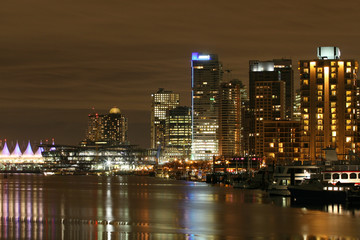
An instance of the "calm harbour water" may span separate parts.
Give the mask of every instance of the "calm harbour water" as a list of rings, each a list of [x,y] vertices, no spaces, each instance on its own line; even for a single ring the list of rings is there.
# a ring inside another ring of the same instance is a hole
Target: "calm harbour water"
[[[266,192],[258,190],[242,190],[224,186],[213,186],[203,183],[169,180],[149,177],[129,176],[100,177],[94,176],[51,176],[16,174],[6,179],[0,174],[0,203],[0,239],[360,239],[360,209],[339,205],[310,206],[292,206],[288,198],[270,198]]]

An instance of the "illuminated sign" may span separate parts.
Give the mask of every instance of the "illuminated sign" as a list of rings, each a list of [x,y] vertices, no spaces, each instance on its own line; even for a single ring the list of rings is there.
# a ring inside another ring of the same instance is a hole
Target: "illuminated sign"
[[[209,54],[202,54],[197,52],[193,52],[195,53],[192,53],[192,60],[211,60],[211,58]]]

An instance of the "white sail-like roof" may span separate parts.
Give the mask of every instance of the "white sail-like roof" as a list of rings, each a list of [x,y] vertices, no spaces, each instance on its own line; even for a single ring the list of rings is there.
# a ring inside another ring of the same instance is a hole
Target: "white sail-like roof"
[[[31,145],[30,141],[28,141],[28,144],[26,149],[23,154],[23,157],[30,157],[34,156],[34,155]]]
[[[7,145],[7,144],[6,140],[5,143],[0,155],[1,156],[10,156],[10,152]]]
[[[17,140],[16,145],[12,153],[11,152],[11,156],[18,157],[19,157],[23,154],[22,153],[19,146],[19,145]]]

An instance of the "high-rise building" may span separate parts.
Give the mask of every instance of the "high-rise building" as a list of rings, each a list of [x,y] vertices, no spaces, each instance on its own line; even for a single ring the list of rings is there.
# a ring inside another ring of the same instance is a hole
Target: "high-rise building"
[[[251,60],[249,63],[249,81],[250,107],[253,112],[253,124],[250,129],[250,134],[254,136],[255,140],[255,146],[250,146],[250,149],[254,148],[257,156],[263,156],[264,148],[263,121],[280,120],[288,120],[292,118],[293,110],[293,78],[292,61],[289,59],[275,59],[271,61],[263,61]]]
[[[256,86],[255,86],[257,81],[281,81],[285,82],[285,120],[291,120],[293,113],[294,91],[294,76],[291,59],[274,59],[269,61],[263,61],[253,60],[249,61],[249,87],[250,107],[255,109],[255,102],[256,96],[255,92]]]
[[[358,62],[352,59],[340,60],[340,50],[336,47],[319,47],[317,50],[318,59],[310,60],[303,60],[299,61],[300,78],[302,119],[301,120],[301,159],[315,161],[322,159],[325,156],[324,149],[329,147],[335,148],[340,160],[351,151],[356,151],[357,146],[356,137],[358,128],[356,116],[356,94],[357,90],[356,81],[356,76],[358,69]]]
[[[220,155],[229,157],[236,156],[244,156],[243,142],[242,121],[243,98],[245,98],[246,89],[242,82],[238,80],[232,80],[229,82],[225,82],[221,84],[219,98],[219,129],[218,133],[219,145],[219,151]]]
[[[175,93],[171,91],[164,90],[163,88],[159,88],[157,92],[151,95],[152,99],[151,122],[151,148],[158,148],[159,146],[163,147],[165,146],[166,118],[167,111],[176,107],[179,105],[180,98],[178,93]]]
[[[166,129],[165,140],[166,144],[165,151],[165,157],[173,159],[175,158],[182,159],[189,159],[191,154],[191,108],[184,106],[179,106],[175,108],[168,110],[166,121]]]
[[[128,123],[127,119],[121,112],[119,108],[114,107],[110,109],[109,114],[104,115],[94,114],[89,115],[88,126],[86,137],[86,142],[91,143],[102,142],[110,144],[128,144],[128,138],[127,134],[128,130]]]
[[[218,105],[219,89],[222,78],[222,64],[218,61],[218,57],[216,54],[192,53],[191,69],[192,91],[192,158],[195,160],[210,160],[219,154],[217,134],[219,107]]]

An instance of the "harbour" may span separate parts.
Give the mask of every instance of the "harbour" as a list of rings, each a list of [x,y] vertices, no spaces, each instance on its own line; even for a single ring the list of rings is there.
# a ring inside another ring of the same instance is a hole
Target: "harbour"
[[[38,174],[14,174],[6,179],[1,179],[0,238],[11,239],[129,239],[270,239],[359,239],[360,209],[355,206],[349,206],[345,204],[307,205],[292,203],[288,197],[271,197],[266,191],[237,189],[227,185],[159,178],[144,176],[86,176],[78,175],[56,176],[46,176]]]

